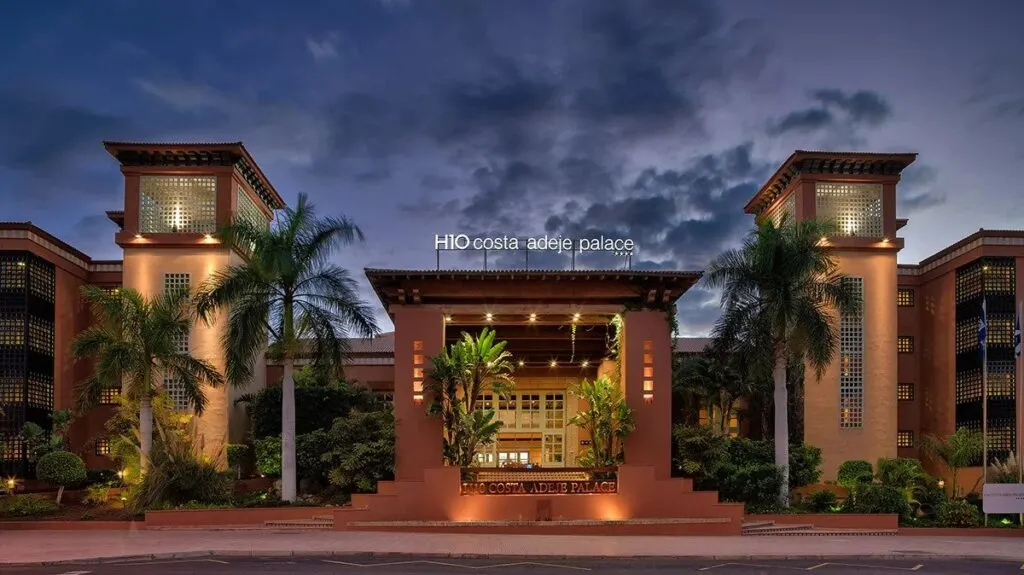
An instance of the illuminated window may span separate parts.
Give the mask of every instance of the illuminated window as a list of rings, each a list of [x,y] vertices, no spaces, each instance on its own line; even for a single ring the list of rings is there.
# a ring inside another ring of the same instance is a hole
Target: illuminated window
[[[699,412],[699,425],[710,425],[717,429],[722,429],[722,412],[720,407],[714,407],[712,411],[712,417],[709,419],[707,410],[702,408]],[[739,419],[738,417],[739,409],[735,408],[730,412],[726,435],[733,437],[738,437],[739,433]]]
[[[913,307],[915,303],[915,293],[913,289],[907,288],[898,288],[897,301],[899,307]]]
[[[897,397],[899,401],[913,401],[915,397],[915,387],[913,383],[899,383],[897,387]]]
[[[897,345],[898,349],[898,353],[903,353],[908,354],[914,352],[914,336],[898,336],[898,341]]]
[[[564,437],[560,434],[544,434],[542,441],[543,463],[555,465],[564,463]]]
[[[477,401],[476,408],[479,410],[494,410],[493,394],[482,394],[477,396]]]
[[[862,306],[853,313],[844,313],[840,319],[840,367],[839,380],[840,428],[859,428],[863,427],[864,411],[864,327]],[[851,293],[855,293],[858,300],[862,300],[864,279],[859,277],[844,277],[842,281]]]
[[[563,394],[559,393],[555,394],[545,394],[545,429],[561,429],[565,427],[565,403]]]
[[[269,225],[269,221],[266,217],[263,211],[258,208],[256,203],[252,199],[243,187],[239,186],[237,190],[237,218],[247,222],[257,229],[266,229]]]
[[[169,294],[181,291],[189,292],[191,288],[190,274],[186,273],[166,273],[164,276],[164,293]],[[178,353],[187,354],[190,352],[190,333],[186,333],[178,336]]]
[[[526,465],[530,463],[529,452],[523,451],[519,451],[515,452],[498,452],[498,463],[500,467]]]
[[[110,440],[107,438],[100,438],[95,441],[95,455],[100,456],[108,456],[110,453]]]
[[[121,394],[121,388],[105,388],[101,390],[100,404],[105,405],[116,405]]]
[[[862,183],[838,183],[818,182],[815,188],[816,219],[833,222],[838,226],[840,235],[869,238],[882,238],[883,232],[882,185]]]
[[[914,431],[897,431],[897,448],[912,448],[915,446],[914,437]]]
[[[140,177],[140,233],[212,233],[216,231],[216,176],[164,176],[150,175]]]
[[[796,216],[796,197],[794,193],[790,192],[783,201],[776,204],[766,215],[773,223],[777,228],[782,220],[783,214],[788,214],[788,221],[790,224],[794,223]]]
[[[394,393],[389,391],[379,391],[375,393],[379,400],[386,403],[393,404],[394,402]]]

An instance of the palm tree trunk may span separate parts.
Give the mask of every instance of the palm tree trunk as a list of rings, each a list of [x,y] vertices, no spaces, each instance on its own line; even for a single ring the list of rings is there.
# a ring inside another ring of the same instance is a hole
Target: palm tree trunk
[[[785,355],[779,354],[773,373],[774,387],[774,436],[775,464],[780,468],[782,479],[779,490],[778,499],[779,504],[784,507],[789,507],[789,448],[788,415],[787,366]]]
[[[56,498],[56,502],[57,506],[60,506],[64,489],[64,485],[60,485],[62,486],[59,486]]]
[[[282,501],[294,502],[297,498],[297,484],[295,420],[295,384],[293,374],[293,359],[287,355],[284,360],[284,373],[282,383],[282,433],[281,437],[282,455],[281,459],[282,473],[282,484],[281,497]]]
[[[147,388],[144,392],[140,401],[139,414],[140,467],[140,472],[143,476],[149,468],[153,437],[153,418],[152,401]]]

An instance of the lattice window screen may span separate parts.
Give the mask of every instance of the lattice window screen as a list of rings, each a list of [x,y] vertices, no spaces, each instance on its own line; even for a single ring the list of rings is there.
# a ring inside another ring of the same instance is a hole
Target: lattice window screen
[[[897,397],[898,401],[913,401],[915,398],[915,387],[913,383],[898,383],[897,388]]]
[[[170,376],[165,376],[163,380],[164,391],[170,402],[170,407],[177,411],[188,411],[191,406],[188,395],[187,395],[180,379]]]
[[[862,428],[864,418],[864,325],[862,308],[855,313],[842,314],[840,321],[840,428]],[[847,277],[842,280],[849,289],[857,294],[858,299],[863,301],[864,279],[859,277]]]
[[[168,294],[180,291],[188,292],[191,288],[190,274],[186,273],[166,273],[164,276],[164,292]],[[178,352],[184,354],[190,353],[190,333],[186,333],[180,338],[178,344]]]
[[[261,229],[266,229],[269,225],[269,221],[251,198],[241,186],[237,191],[237,218],[248,222],[255,227]]]
[[[140,176],[140,233],[213,233],[216,229],[216,176]]]
[[[783,215],[789,213],[789,222],[794,224],[796,216],[796,197],[794,192],[790,192],[788,196],[780,203],[772,209],[768,216],[777,228],[780,225]]]
[[[914,431],[897,431],[897,448],[912,448],[915,446],[914,435]]]
[[[907,288],[899,288],[897,295],[897,303],[898,307],[913,307],[915,300],[915,293],[913,289]]]
[[[818,182],[816,186],[816,217],[821,220],[834,221],[842,234],[848,236],[875,238],[883,238],[882,184],[859,184]]]

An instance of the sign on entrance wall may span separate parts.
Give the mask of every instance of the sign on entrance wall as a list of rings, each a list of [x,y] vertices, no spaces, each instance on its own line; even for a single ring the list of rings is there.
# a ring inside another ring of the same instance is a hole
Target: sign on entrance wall
[[[489,481],[487,482],[462,482],[461,489],[461,495],[560,495],[617,493],[617,481]]]
[[[983,486],[983,511],[987,514],[1017,514],[1024,513],[1024,484],[998,484],[990,483]]]

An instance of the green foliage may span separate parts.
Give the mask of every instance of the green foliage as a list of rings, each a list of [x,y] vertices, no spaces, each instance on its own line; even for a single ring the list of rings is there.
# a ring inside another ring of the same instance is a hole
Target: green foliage
[[[61,488],[83,482],[87,479],[86,467],[83,461],[78,455],[64,451],[53,451],[41,457],[36,464],[36,475],[39,480]]]
[[[431,399],[426,412],[441,418],[443,459],[447,465],[465,467],[473,466],[478,448],[494,442],[501,425],[492,409],[485,410],[477,408],[477,398],[486,391],[498,396],[505,396],[513,388],[511,354],[505,350],[507,342],[495,340],[496,332],[485,327],[477,337],[463,332],[462,339],[431,358],[432,368],[426,390]]]
[[[1015,454],[1011,451],[1006,460],[1002,461],[995,459],[989,470],[988,480],[992,483],[1018,483],[1019,479],[1019,464]]]
[[[68,445],[67,441],[68,433],[73,417],[71,410],[67,409],[52,412],[49,416],[52,428],[48,431],[34,422],[26,422],[19,433],[26,447],[30,461],[35,461],[48,453],[55,451],[63,451],[67,449]]]
[[[227,458],[228,466],[235,471],[237,477],[241,477],[242,473],[242,468],[246,461],[250,450],[249,446],[244,444],[229,444],[227,447]]]
[[[581,466],[598,468],[620,465],[624,460],[624,439],[635,430],[634,417],[617,382],[603,375],[594,380],[583,380],[569,391],[583,401],[583,409],[570,418],[569,423],[585,431],[591,440],[591,445],[579,454],[578,461]]]
[[[111,486],[108,484],[95,484],[87,487],[86,494],[82,499],[82,503],[87,506],[93,507],[105,505],[109,502],[111,490]]]
[[[344,381],[333,383],[318,383],[310,382],[300,386],[298,373],[295,391],[296,427],[296,435],[306,434],[318,429],[329,429],[336,418],[347,416],[353,409],[370,410],[380,407],[380,400],[368,389]],[[252,434],[255,439],[280,436],[282,428],[282,385],[272,385],[240,400],[248,403],[247,407],[252,423]]]
[[[911,509],[903,490],[895,487],[872,483],[861,483],[854,486],[851,496],[846,500],[846,512],[869,514],[897,514],[901,517],[910,517]]]
[[[729,454],[729,439],[712,426],[692,426],[678,425],[673,428],[673,437],[676,449],[676,464],[685,476],[693,478],[695,486],[699,488],[709,483],[713,484],[721,468],[727,463]]]
[[[329,477],[330,483],[346,492],[374,492],[378,481],[392,479],[394,475],[395,455],[395,420],[392,412],[388,410],[370,412],[353,412],[349,417],[336,420],[330,432],[331,451],[323,456],[329,469]]]
[[[688,399],[687,404],[705,409],[708,414],[721,413],[722,417],[718,423],[721,434],[727,434],[729,430],[730,415],[740,398],[752,394],[759,386],[758,381],[746,369],[742,358],[736,354],[712,353],[698,355],[682,359],[674,376],[673,386],[676,392],[684,395]]]
[[[790,445],[789,476],[789,489],[795,489],[817,483],[822,475],[821,466],[822,457],[820,448],[806,444]],[[729,459],[732,464],[755,463],[774,463],[774,443],[770,440],[753,440],[745,438],[734,438],[729,442],[730,452]]]
[[[0,516],[5,517],[37,517],[47,515],[54,513],[58,510],[58,505],[53,499],[36,494],[20,494],[0,499]]]
[[[981,524],[981,516],[976,506],[965,500],[953,499],[944,502],[938,506],[937,513],[937,520],[942,527],[961,528],[976,527]]]
[[[832,511],[838,506],[838,497],[832,490],[823,490],[815,491],[808,500],[808,506],[811,511],[819,513],[824,513]]]
[[[837,484],[847,488],[852,491],[858,486],[864,483],[870,483],[873,479],[874,475],[874,471],[871,463],[863,460],[849,460],[840,464],[837,474]]]
[[[877,479],[881,484],[904,489],[910,489],[916,486],[921,478],[926,474],[919,460],[908,458],[882,458],[877,461],[875,474]]]
[[[754,508],[770,506],[775,503],[782,484],[782,471],[772,463],[749,463],[735,466],[729,465],[727,472],[721,474],[718,481],[718,491],[721,498],[726,500],[742,502],[747,506]]]
[[[920,448],[923,454],[932,459],[943,464],[951,473],[951,485],[953,498],[959,497],[960,491],[958,483],[958,476],[961,469],[971,466],[978,462],[983,455],[984,447],[984,436],[979,432],[962,428],[943,439],[930,435],[923,437]]]
[[[280,477],[281,471],[281,438],[279,437],[267,437],[260,439],[254,441],[257,471],[262,475],[269,477]]]

